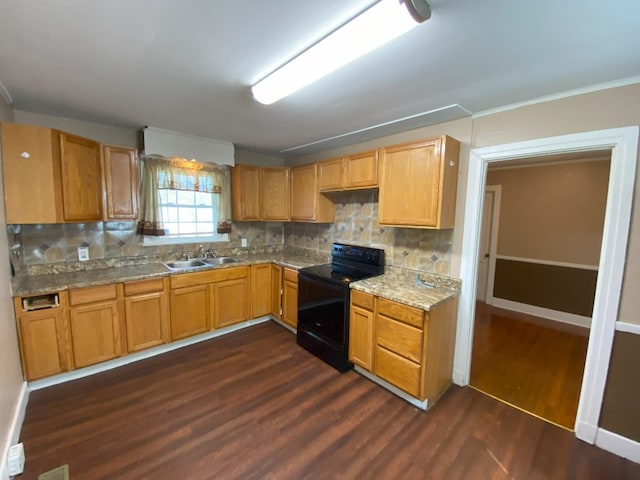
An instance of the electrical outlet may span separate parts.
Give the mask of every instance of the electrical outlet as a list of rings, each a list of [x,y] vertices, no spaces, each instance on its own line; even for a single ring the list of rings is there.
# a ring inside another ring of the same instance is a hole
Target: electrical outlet
[[[241,241],[241,246],[243,247],[247,247],[247,240],[246,238],[242,238]]]
[[[78,247],[77,252],[78,250],[78,260],[81,261],[85,261],[89,260],[89,247],[88,247],[80,246],[82,247]]]

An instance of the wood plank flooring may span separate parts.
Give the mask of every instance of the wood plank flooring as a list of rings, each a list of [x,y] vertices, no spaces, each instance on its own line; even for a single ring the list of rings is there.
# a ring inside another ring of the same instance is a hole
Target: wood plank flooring
[[[482,391],[550,421],[573,430],[575,422],[586,356],[589,329],[559,323],[497,308],[477,302],[470,384]]]
[[[371,479],[563,479],[640,478],[640,466],[575,439],[573,434],[494,400],[470,388],[451,387],[429,413],[421,411],[352,371],[341,374],[297,346],[293,335],[278,325],[270,322],[87,378],[31,393],[22,434],[27,460],[22,480],[33,479],[45,471],[68,462],[71,479]]]

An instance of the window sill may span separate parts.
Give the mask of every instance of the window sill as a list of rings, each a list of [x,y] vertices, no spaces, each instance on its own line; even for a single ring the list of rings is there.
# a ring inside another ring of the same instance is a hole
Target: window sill
[[[201,236],[185,236],[181,237],[165,236],[143,236],[143,246],[174,245],[182,244],[213,243],[229,243],[229,234],[219,234],[221,235]]]

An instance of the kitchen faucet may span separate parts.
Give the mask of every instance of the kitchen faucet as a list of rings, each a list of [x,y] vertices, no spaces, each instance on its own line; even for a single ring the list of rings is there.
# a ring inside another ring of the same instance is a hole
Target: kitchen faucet
[[[204,258],[205,254],[204,248],[202,244],[200,244],[198,248],[197,257],[198,258]]]

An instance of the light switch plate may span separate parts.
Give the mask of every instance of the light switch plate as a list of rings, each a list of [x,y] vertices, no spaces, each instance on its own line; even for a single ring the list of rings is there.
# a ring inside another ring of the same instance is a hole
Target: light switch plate
[[[87,247],[78,247],[78,260],[81,261],[85,261],[89,260],[89,248]]]

